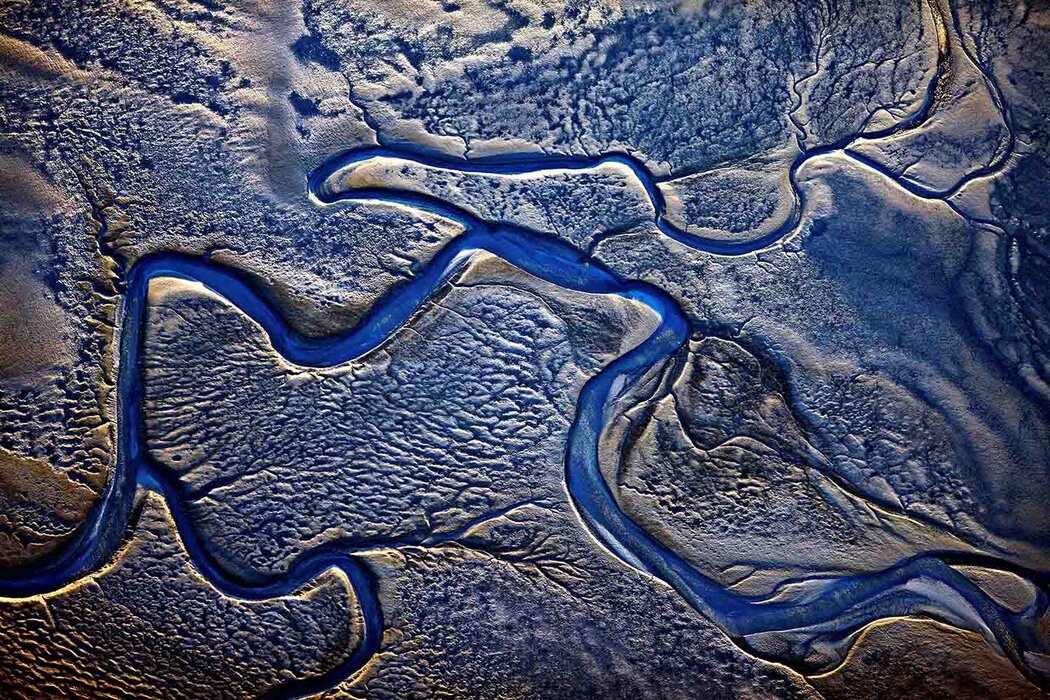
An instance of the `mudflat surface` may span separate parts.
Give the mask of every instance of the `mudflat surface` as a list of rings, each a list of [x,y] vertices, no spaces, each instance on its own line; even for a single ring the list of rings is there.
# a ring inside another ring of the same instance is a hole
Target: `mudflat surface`
[[[1050,9],[1039,4],[958,0],[818,2],[426,2],[218,0],[0,2],[0,696],[18,698],[820,698],[1040,698],[1050,686],[1050,116]]]

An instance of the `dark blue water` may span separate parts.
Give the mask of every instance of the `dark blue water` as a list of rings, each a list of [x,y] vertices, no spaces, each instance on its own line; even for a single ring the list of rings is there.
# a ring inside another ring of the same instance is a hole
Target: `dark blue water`
[[[639,345],[610,363],[582,387],[568,441],[565,471],[567,491],[583,525],[609,553],[631,567],[668,585],[739,644],[762,656],[747,638],[761,633],[812,628],[811,640],[842,639],[875,619],[919,613],[980,632],[1037,683],[1040,677],[1026,664],[1023,651],[1046,651],[1046,641],[1037,624],[1048,605],[1045,576],[985,557],[930,554],[909,559],[878,573],[815,580],[807,595],[796,600],[749,597],[727,589],[705,575],[622,511],[599,465],[599,439],[622,400],[641,379],[681,350],[692,332],[688,319],[670,296],[652,285],[620,278],[579,251],[539,232],[481,221],[465,211],[428,196],[367,190],[331,192],[325,182],[336,171],[377,155],[409,159],[445,168],[445,161],[383,149],[370,149],[339,156],[317,170],[309,180],[311,195],[324,206],[345,199],[377,199],[403,202],[460,222],[467,231],[443,248],[414,279],[390,291],[348,333],[322,338],[299,335],[239,271],[205,259],[166,253],[144,258],[131,267],[120,312],[117,461],[105,493],[87,521],[67,547],[29,568],[11,569],[0,577],[0,595],[22,597],[56,589],[104,566],[130,532],[137,486],[153,490],[164,496],[194,566],[223,594],[257,600],[290,594],[324,571],[335,567],[347,573],[364,615],[364,641],[343,663],[320,676],[278,688],[273,695],[294,697],[334,685],[357,671],[379,648],[383,620],[372,574],[363,562],[331,545],[302,554],[286,575],[245,577],[231,574],[198,536],[186,510],[180,484],[150,462],[145,443],[141,360],[148,285],[153,278],[174,277],[199,282],[247,314],[265,330],[274,348],[290,362],[323,368],[350,361],[380,346],[477,251],[487,251],[544,280],[571,290],[620,296],[648,306],[660,319],[657,329]],[[969,562],[1022,574],[1040,585],[1036,606],[1022,614],[1009,613],[948,564]],[[469,170],[514,174],[554,168],[589,168],[601,162],[623,163],[639,174],[662,219],[662,199],[652,179],[635,160],[620,155],[594,159],[544,159],[541,164],[519,159],[469,165]],[[738,245],[690,238],[691,243],[717,254],[736,254],[768,245],[767,239]],[[804,669],[807,643],[773,658]]]

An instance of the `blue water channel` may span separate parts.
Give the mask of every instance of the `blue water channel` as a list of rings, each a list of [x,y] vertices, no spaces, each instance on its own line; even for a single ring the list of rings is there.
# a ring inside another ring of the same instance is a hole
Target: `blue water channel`
[[[196,281],[227,300],[263,327],[276,351],[294,364],[325,368],[357,359],[382,345],[477,252],[489,252],[543,280],[571,290],[619,296],[647,306],[659,319],[659,325],[647,339],[606,366],[582,387],[567,445],[565,472],[566,489],[583,525],[608,552],[629,566],[669,586],[740,645],[766,657],[748,638],[765,632],[812,630],[812,638],[849,635],[875,619],[918,613],[981,632],[1030,678],[1045,683],[1026,663],[1024,651],[1047,651],[1037,620],[1047,608],[1046,576],[986,557],[955,554],[929,554],[908,559],[884,571],[819,580],[798,600],[752,597],[728,589],[695,569],[679,554],[623,512],[599,464],[599,442],[604,431],[637,383],[679,352],[692,334],[691,324],[675,301],[665,291],[646,283],[622,279],[580,251],[543,233],[485,221],[433,197],[378,190],[331,191],[326,182],[339,171],[374,157],[410,158],[422,164],[445,168],[445,161],[376,147],[337,156],[313,173],[308,182],[311,195],[320,206],[337,206],[342,199],[370,199],[405,203],[461,223],[466,231],[448,244],[411,280],[386,293],[351,331],[326,338],[308,337],[296,332],[242,271],[202,258],[164,252],[141,259],[131,267],[119,314],[117,461],[103,496],[67,547],[30,566],[0,572],[0,596],[23,597],[55,590],[103,567],[131,533],[137,486],[150,489],[164,496],[193,564],[219,592],[238,598],[256,600],[292,594],[325,570],[336,568],[346,573],[364,615],[363,641],[345,661],[323,675],[281,686],[272,694],[283,697],[300,696],[332,686],[359,670],[379,650],[383,621],[374,576],[363,560],[329,545],[304,553],[284,575],[243,577],[231,573],[198,536],[185,507],[181,484],[149,459],[145,437],[141,362],[149,282],[162,277]],[[998,605],[950,563],[968,563],[1015,571],[1039,584],[1034,609],[1016,615]],[[601,162],[617,162],[643,173],[642,165],[624,155],[599,159],[546,159],[539,165],[522,160],[483,163],[470,170],[514,175],[552,168],[590,169]],[[742,254],[770,244],[766,238],[739,244],[703,240],[700,245],[717,254]],[[779,652],[773,660],[804,668],[805,645],[800,652]],[[662,220],[662,199],[651,178],[641,178]]]

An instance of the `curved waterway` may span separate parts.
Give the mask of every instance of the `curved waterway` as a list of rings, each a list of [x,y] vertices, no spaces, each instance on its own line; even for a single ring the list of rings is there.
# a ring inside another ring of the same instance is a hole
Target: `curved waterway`
[[[0,572],[0,596],[23,597],[55,590],[105,566],[129,534],[138,485],[157,492],[165,499],[194,566],[224,595],[255,600],[291,594],[322,572],[336,567],[347,574],[364,616],[362,643],[344,662],[324,674],[278,687],[273,696],[301,696],[335,685],[360,669],[379,649],[383,620],[372,574],[363,561],[331,544],[302,554],[286,575],[245,577],[231,574],[198,536],[184,506],[184,494],[178,482],[150,461],[145,440],[141,365],[148,287],[152,279],[171,277],[199,282],[234,305],[264,328],[275,350],[296,365],[326,367],[351,361],[380,346],[477,252],[486,251],[550,283],[581,292],[617,295],[645,305],[660,318],[658,328],[644,341],[606,366],[582,387],[567,444],[565,486],[582,523],[601,545],[622,562],[670,586],[737,643],[756,654],[805,669],[808,643],[774,654],[764,653],[753,636],[779,631],[814,639],[843,638],[878,618],[919,613],[980,632],[1032,680],[1045,682],[1026,664],[1025,651],[1046,652],[1046,643],[1037,623],[1048,607],[1045,576],[985,557],[920,555],[881,572],[816,580],[799,599],[751,597],[729,590],[700,572],[621,509],[601,469],[598,444],[605,429],[639,381],[678,353],[691,335],[690,322],[672,298],[654,285],[622,279],[569,245],[535,231],[484,222],[465,211],[434,198],[372,190],[332,191],[325,184],[334,173],[366,158],[392,151],[372,149],[338,156],[311,175],[308,188],[316,203],[326,207],[350,198],[407,203],[460,223],[467,231],[445,246],[416,277],[390,291],[348,332],[324,339],[298,334],[243,273],[210,260],[166,253],[137,260],[129,272],[119,317],[118,427],[116,464],[102,499],[67,547],[32,565]],[[1017,615],[1003,608],[949,563],[969,563],[1018,572],[1040,585],[1033,608]],[[641,167],[624,155],[592,160],[568,159],[559,168],[583,168],[610,161]],[[476,166],[486,172],[521,173],[535,165],[505,163]],[[735,255],[765,245],[753,240],[746,247],[727,249],[718,241],[712,252]],[[443,163],[418,157],[420,163],[444,167]]]
[[[340,198],[338,194],[326,191],[326,182],[339,171],[380,159],[387,159],[464,174],[519,176],[593,170],[604,165],[617,165],[627,168],[641,185],[655,213],[653,222],[660,232],[683,245],[717,255],[741,255],[768,247],[779,242],[795,230],[805,203],[803,193],[796,180],[798,170],[812,155],[800,155],[792,163],[788,172],[795,200],[791,215],[778,227],[758,237],[737,241],[703,236],[685,230],[667,219],[665,197],[659,187],[660,183],[637,158],[627,153],[611,153],[600,156],[537,156],[533,154],[505,154],[497,157],[459,160],[436,153],[423,153],[384,146],[376,146],[351,151],[334,158],[316,170],[310,179],[310,191],[321,201]],[[418,208],[448,212],[449,204],[428,194],[391,188],[358,189],[355,198],[372,198],[397,201]],[[461,221],[472,215],[460,209],[461,215],[454,217]]]
[[[568,442],[566,462],[566,488],[582,521],[599,542],[625,563],[668,584],[736,641],[759,656],[768,656],[746,638],[770,632],[812,629],[812,638],[837,635],[841,644],[848,644],[852,632],[877,619],[918,613],[981,633],[1032,680],[1044,686],[1047,680],[1028,666],[1024,651],[1047,652],[1047,642],[1039,624],[1050,602],[1045,589],[1048,576],[982,555],[951,553],[918,555],[881,572],[811,581],[816,586],[799,601],[746,596],[726,588],[700,572],[622,511],[601,469],[599,443],[621,397],[653,369],[676,354],[688,339],[692,330],[687,317],[670,295],[649,284],[623,281],[584,254],[538,231],[482,221],[466,210],[426,194],[377,188],[340,191],[327,183],[342,170],[382,157],[460,172],[513,175],[590,169],[607,162],[629,166],[646,188],[656,212],[657,227],[672,238],[686,239],[691,246],[716,255],[742,255],[765,248],[774,241],[766,236],[730,246],[676,230],[664,218],[664,203],[653,177],[641,163],[623,153],[594,158],[516,156],[467,163],[380,146],[349,152],[331,159],[309,178],[309,192],[321,204],[329,205],[345,200],[372,200],[394,202],[422,209],[459,223],[468,231],[460,241],[486,240],[480,246],[539,277],[574,290],[624,295],[646,304],[660,319],[660,324],[649,338],[605,367],[582,388]],[[985,592],[949,564],[968,564],[1010,571],[1040,585],[1032,609],[1016,615],[998,605]],[[804,668],[808,643],[771,659]],[[791,177],[806,159],[841,149],[839,144],[803,153],[792,165]],[[923,107],[912,118],[916,124],[924,120],[934,90],[930,87]],[[796,227],[793,219],[773,233],[782,237]],[[796,185],[796,221],[804,202]]]

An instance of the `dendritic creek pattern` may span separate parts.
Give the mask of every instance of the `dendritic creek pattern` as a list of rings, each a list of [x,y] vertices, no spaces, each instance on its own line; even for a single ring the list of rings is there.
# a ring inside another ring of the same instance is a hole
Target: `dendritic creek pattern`
[[[1041,698],[1050,690],[1050,5],[999,0],[581,2],[377,0],[5,0],[0,11],[0,696],[15,698]]]

